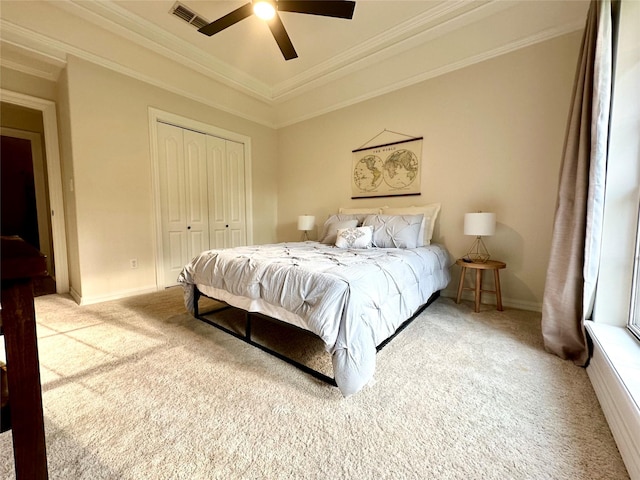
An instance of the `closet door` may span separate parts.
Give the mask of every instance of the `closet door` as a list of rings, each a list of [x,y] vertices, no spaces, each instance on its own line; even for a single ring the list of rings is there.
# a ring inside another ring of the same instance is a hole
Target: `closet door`
[[[227,173],[227,191],[225,197],[227,200],[228,240],[231,247],[246,245],[246,234],[245,175],[244,144],[227,140],[226,145]]]
[[[207,142],[209,185],[210,232],[211,248],[225,248],[246,245],[246,221],[244,144],[211,136],[207,136]]]
[[[160,187],[160,196],[162,227],[162,244],[164,277],[163,282],[164,286],[176,285],[179,274],[186,263],[200,252],[209,248],[209,237],[207,191],[206,135],[165,124],[158,123],[158,167]]]
[[[210,248],[209,231],[209,221],[208,200],[206,135],[184,129],[185,157],[186,201],[186,209],[187,221],[186,225],[187,243],[187,257],[183,265],[201,252]]]

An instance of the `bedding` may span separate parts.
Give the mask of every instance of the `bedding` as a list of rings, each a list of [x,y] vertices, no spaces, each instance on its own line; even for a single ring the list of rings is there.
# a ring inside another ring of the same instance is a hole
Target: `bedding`
[[[376,347],[393,334],[400,325],[414,314],[432,295],[447,286],[450,280],[450,258],[445,248],[436,244],[415,248],[385,248],[343,249],[317,242],[307,241],[204,251],[185,266],[178,279],[184,290],[186,308],[193,313],[197,291],[249,312],[258,312],[310,331],[321,338],[332,357],[335,382],[344,396],[356,393],[374,378]]]

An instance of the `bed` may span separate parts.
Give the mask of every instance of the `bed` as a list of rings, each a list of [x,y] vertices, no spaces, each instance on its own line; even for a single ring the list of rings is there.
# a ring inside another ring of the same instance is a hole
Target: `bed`
[[[198,299],[203,295],[248,312],[254,312],[313,333],[320,338],[331,355],[335,383],[345,397],[356,393],[374,378],[377,350],[434,298],[450,281],[450,256],[442,245],[420,242],[404,244],[402,239],[423,234],[419,224],[424,223],[423,215],[353,215],[336,215],[333,223],[327,221],[319,241],[294,242],[204,251],[185,266],[177,281],[184,287],[186,308],[199,318]],[[389,235],[390,217],[397,221],[392,229],[393,244],[385,244],[379,235],[376,243],[376,227],[366,222],[383,221],[383,236]],[[412,223],[410,235],[406,232],[408,223]],[[346,234],[347,244],[339,244]],[[401,235],[396,235],[399,230],[406,231]]]

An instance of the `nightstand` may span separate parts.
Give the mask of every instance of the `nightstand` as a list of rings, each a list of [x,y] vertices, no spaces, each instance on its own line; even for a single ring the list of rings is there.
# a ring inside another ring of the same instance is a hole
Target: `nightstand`
[[[456,303],[460,303],[462,292],[464,290],[471,290],[475,292],[475,312],[479,312],[482,293],[494,293],[496,296],[498,311],[503,311],[499,275],[499,270],[506,268],[506,263],[494,260],[489,260],[484,263],[467,262],[462,259],[458,259],[455,264],[461,266],[461,271]],[[491,270],[494,272],[495,290],[482,290],[482,273],[486,270]],[[465,275],[468,269],[472,269],[476,271],[475,287],[464,287],[464,283]]]

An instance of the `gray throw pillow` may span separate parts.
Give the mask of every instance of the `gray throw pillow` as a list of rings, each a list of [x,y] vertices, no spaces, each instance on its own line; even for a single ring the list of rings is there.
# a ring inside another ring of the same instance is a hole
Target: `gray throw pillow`
[[[373,245],[380,248],[418,248],[420,229],[424,214],[418,214],[416,215],[369,215],[364,219],[363,226],[373,226]]]

